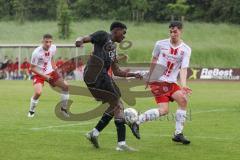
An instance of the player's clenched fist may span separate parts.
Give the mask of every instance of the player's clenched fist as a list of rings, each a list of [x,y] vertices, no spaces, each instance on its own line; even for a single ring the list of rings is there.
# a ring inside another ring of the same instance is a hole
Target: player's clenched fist
[[[139,73],[135,73],[134,77],[138,79],[142,79],[144,77]]]
[[[82,37],[81,37],[77,38],[77,39],[75,43],[75,46],[78,47],[82,47],[84,42],[83,41]]]

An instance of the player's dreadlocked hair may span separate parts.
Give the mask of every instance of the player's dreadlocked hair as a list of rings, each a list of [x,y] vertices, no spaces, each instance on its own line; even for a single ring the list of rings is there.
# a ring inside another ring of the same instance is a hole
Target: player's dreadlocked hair
[[[182,29],[183,27],[183,26],[182,22],[178,21],[172,21],[171,23],[170,21],[169,28],[172,28],[177,27],[178,29]]]
[[[126,25],[120,22],[113,22],[110,27],[110,31],[111,31],[116,28],[127,29]]]

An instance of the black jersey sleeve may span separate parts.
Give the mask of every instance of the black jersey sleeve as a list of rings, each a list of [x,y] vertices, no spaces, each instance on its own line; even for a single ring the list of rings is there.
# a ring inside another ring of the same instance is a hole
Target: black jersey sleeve
[[[91,39],[91,42],[94,44],[99,44],[99,45],[103,44],[107,41],[108,35],[108,33],[104,31],[98,31],[96,32],[95,32],[90,35]]]

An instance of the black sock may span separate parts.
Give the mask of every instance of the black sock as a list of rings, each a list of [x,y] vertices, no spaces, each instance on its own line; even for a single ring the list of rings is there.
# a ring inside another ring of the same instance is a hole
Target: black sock
[[[95,128],[100,132],[106,127],[113,117],[111,115],[104,113],[101,119],[98,123]]]
[[[118,119],[117,120],[116,118],[115,123],[117,130],[118,142],[125,141],[126,137],[126,129],[124,120]]]

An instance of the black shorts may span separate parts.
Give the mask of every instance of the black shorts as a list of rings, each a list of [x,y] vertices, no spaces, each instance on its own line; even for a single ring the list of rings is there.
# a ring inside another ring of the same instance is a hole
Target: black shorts
[[[116,100],[120,99],[121,95],[120,89],[118,87],[115,83],[113,79],[107,74],[102,74],[98,76],[97,80],[93,83],[89,83],[85,80],[84,80],[88,88],[95,99],[99,101],[108,102],[110,98],[110,97],[116,99]]]

